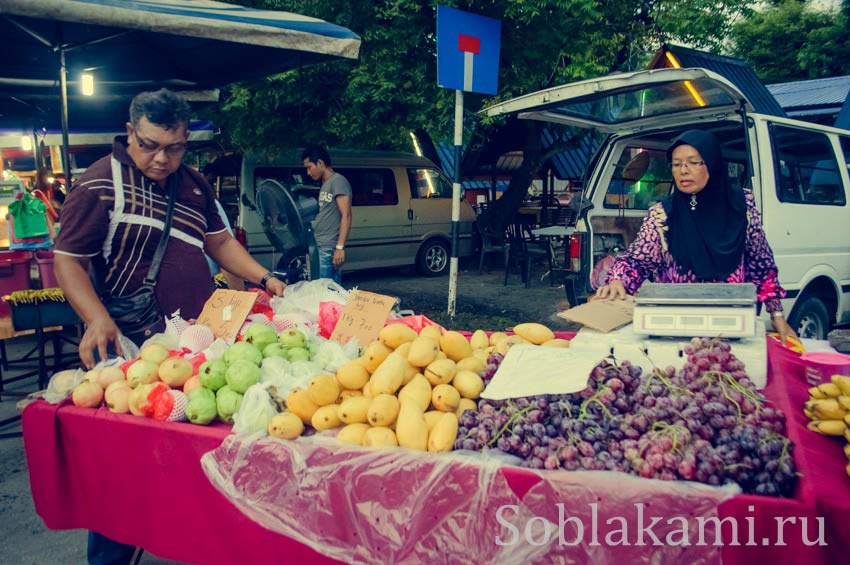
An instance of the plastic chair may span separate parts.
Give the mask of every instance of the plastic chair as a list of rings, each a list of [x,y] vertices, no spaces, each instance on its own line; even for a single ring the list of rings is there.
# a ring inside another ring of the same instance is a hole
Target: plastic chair
[[[486,215],[482,215],[477,218],[475,222],[475,227],[481,239],[481,248],[479,262],[478,274],[481,276],[486,255],[494,253],[498,253],[503,256],[504,264],[507,264],[510,245],[505,241],[504,233],[500,236],[494,233],[487,223]]]

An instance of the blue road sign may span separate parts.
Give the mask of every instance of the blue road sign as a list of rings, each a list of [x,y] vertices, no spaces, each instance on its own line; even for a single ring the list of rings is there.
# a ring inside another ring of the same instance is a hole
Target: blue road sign
[[[497,94],[500,44],[500,21],[440,5],[437,7],[437,50],[438,86],[455,90],[493,95]]]

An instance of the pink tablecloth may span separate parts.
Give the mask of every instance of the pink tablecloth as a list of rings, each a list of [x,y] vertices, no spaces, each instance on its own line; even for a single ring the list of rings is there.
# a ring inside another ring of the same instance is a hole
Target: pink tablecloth
[[[91,528],[119,541],[139,545],[160,556],[181,561],[205,563],[273,563],[309,560],[313,562],[331,561],[303,545],[265,529],[248,519],[211,485],[200,466],[200,455],[217,447],[229,432],[225,426],[205,428],[186,424],[164,423],[100,410],[82,409],[67,405],[57,407],[40,401],[29,406],[23,413],[24,439],[35,509],[50,529]],[[773,362],[770,371],[771,382],[765,394],[789,415],[789,435],[797,445],[795,457],[802,476],[794,499],[779,499],[740,495],[720,506],[720,517],[732,517],[739,523],[740,545],[722,547],[724,563],[753,563],[755,559],[815,563],[837,562],[846,554],[850,540],[850,478],[846,477],[841,442],[806,431],[801,407],[806,397],[806,386],[786,367]],[[502,471],[515,491],[521,495],[538,480],[535,474],[520,469],[506,468]],[[811,540],[817,537],[816,517],[824,517],[827,547],[807,546],[800,537],[800,518],[808,519]],[[785,546],[776,548],[776,518],[795,518],[785,526]],[[757,545],[745,547],[750,520]],[[761,545],[766,538],[772,545]]]

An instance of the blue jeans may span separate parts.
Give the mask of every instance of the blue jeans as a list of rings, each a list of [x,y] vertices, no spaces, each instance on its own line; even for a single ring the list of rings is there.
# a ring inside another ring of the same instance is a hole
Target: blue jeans
[[[333,263],[334,248],[320,247],[319,250],[319,274],[320,278],[329,278],[341,285],[341,269],[336,269]]]
[[[130,563],[133,557],[136,548],[132,545],[128,545],[117,542],[90,530],[88,537],[88,541],[87,558],[90,565],[125,565]]]

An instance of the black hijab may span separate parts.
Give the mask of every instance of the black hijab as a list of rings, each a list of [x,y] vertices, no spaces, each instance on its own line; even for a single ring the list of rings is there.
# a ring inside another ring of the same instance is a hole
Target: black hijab
[[[670,252],[681,270],[693,272],[699,281],[724,281],[739,265],[744,251],[747,224],[746,203],[743,191],[731,187],[728,180],[727,164],[722,158],[720,142],[712,133],[699,130],[689,130],[678,137],[668,150],[668,158],[672,160],[672,152],[678,145],[690,145],[697,150],[708,169],[709,177],[707,185],[697,194],[697,207],[692,211],[690,204],[691,196],[682,192],[676,187],[673,193],[662,202],[667,216],[668,233],[667,239]]]

